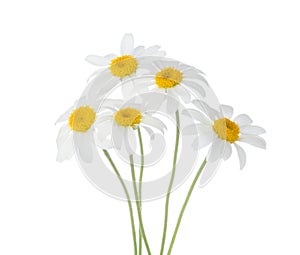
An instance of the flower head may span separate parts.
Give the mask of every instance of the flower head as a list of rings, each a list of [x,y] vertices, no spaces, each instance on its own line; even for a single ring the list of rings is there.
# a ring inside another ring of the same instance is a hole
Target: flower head
[[[72,157],[75,151],[74,140],[74,135],[77,136],[79,152],[82,159],[86,162],[90,162],[92,159],[91,146],[91,142],[93,138],[94,125],[96,121],[96,109],[95,105],[87,102],[86,98],[82,98],[75,103],[72,107],[59,117],[56,123],[62,122],[64,123],[61,127],[58,134],[56,142],[58,151],[57,154],[57,161],[61,162]]]
[[[153,46],[146,48],[143,46],[134,47],[134,39],[132,34],[125,34],[121,42],[120,55],[111,54],[104,56],[89,55],[86,59],[89,63],[99,66],[105,67],[109,67],[112,76],[122,79],[131,76],[140,71],[140,73],[144,73],[143,66],[141,58],[143,57],[156,56],[164,56],[165,52],[160,50],[160,46]]]
[[[192,109],[187,110],[187,112],[200,122],[194,126],[189,127],[185,130],[185,134],[197,132],[198,136],[197,140],[194,141],[194,146],[200,149],[210,144],[211,144],[207,157],[208,162],[214,162],[220,159],[228,160],[232,153],[232,146],[236,147],[240,163],[240,168],[243,169],[246,162],[246,154],[242,147],[238,143],[240,142],[249,144],[264,149],[266,148],[266,142],[260,135],[266,132],[262,127],[252,125],[252,120],[248,115],[244,114],[238,115],[232,121],[231,119],[233,115],[233,107],[226,105],[220,105],[220,110],[218,111],[210,107],[205,103],[198,100],[194,100],[193,103],[200,111]]]
[[[163,133],[166,128],[165,124],[158,118],[153,116],[149,102],[150,101],[141,100],[138,102],[124,102],[120,100],[107,99],[103,104],[95,127],[97,131],[96,140],[97,145],[104,149],[108,149],[114,147],[118,149],[123,145],[128,142],[134,145],[136,135],[135,130],[140,127],[145,129],[149,134],[149,127],[154,128],[158,130]],[[151,100],[155,102],[156,98],[152,96]],[[150,105],[154,106],[154,103]]]

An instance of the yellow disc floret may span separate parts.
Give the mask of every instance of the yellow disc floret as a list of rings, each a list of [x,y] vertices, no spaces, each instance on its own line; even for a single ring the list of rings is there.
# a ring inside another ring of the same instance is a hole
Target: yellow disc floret
[[[183,76],[182,72],[174,68],[170,67],[162,69],[160,72],[159,71],[156,75],[155,79],[156,83],[159,88],[163,88],[165,89],[172,88],[176,86],[182,81],[183,77]]]
[[[123,55],[112,60],[110,64],[110,70],[113,76],[117,76],[118,77],[123,78],[127,76],[131,75],[136,72],[137,66],[138,68],[138,63],[137,59],[132,56],[128,55]]]
[[[80,132],[84,132],[88,131],[95,121],[96,115],[95,111],[90,107],[88,106],[81,106],[73,111],[69,117],[69,121],[68,123],[70,128],[74,131]]]
[[[142,115],[140,111],[136,109],[127,107],[129,108],[125,108],[121,109],[114,114],[114,119],[118,125],[126,127],[133,127],[141,122],[142,118]]]
[[[234,122],[230,120],[227,118],[221,118],[217,120],[215,120],[213,126],[213,130],[215,131],[219,138],[227,141],[231,143],[233,143],[238,140],[239,136],[240,130],[239,126]]]

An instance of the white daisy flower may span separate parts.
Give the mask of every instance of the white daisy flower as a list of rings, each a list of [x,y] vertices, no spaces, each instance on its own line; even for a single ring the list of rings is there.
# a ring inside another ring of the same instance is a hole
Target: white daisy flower
[[[153,46],[146,48],[143,46],[134,47],[134,39],[132,34],[125,34],[121,42],[120,55],[118,56],[115,54],[111,54],[104,56],[89,55],[86,59],[86,61],[94,65],[100,66],[104,68],[109,67],[110,73],[113,76],[119,79],[123,79],[131,76],[135,74],[138,75],[143,74],[147,72],[143,67],[143,62],[142,58],[147,56],[165,56],[165,52],[160,50],[160,46]]]
[[[200,122],[194,126],[188,126],[184,132],[187,134],[192,133],[197,133],[198,137],[194,143],[195,147],[199,149],[211,144],[207,157],[207,161],[211,163],[218,161],[220,159],[226,160],[232,155],[232,145],[236,148],[238,154],[240,165],[240,169],[244,168],[246,161],[246,154],[242,147],[237,143],[247,143],[254,146],[265,149],[266,147],[266,143],[264,139],[258,136],[266,132],[262,127],[252,125],[252,120],[248,115],[244,114],[238,115],[232,121],[231,119],[233,115],[233,107],[226,105],[220,105],[220,110],[219,112],[213,109],[203,102],[199,100],[194,100],[193,103],[201,112],[194,109],[188,109],[187,112],[196,120]],[[206,113],[207,117],[202,113]]]
[[[142,103],[129,102],[125,103],[121,100],[107,99],[102,106],[103,111],[97,120],[95,127],[97,131],[95,138],[96,144],[103,149],[109,149],[113,147],[120,149],[124,144],[127,150],[133,150],[136,146],[136,134],[135,130],[140,127],[145,129],[150,136],[154,133],[151,129],[154,128],[158,130],[162,133],[167,129],[166,125],[159,119],[153,116],[152,113],[155,106],[156,101],[155,96],[149,101],[142,100]]]
[[[83,161],[88,163],[92,161],[92,152],[91,145],[93,141],[94,131],[94,125],[97,118],[96,113],[96,105],[92,103],[87,103],[86,97],[81,99],[73,105],[70,109],[60,116],[56,123],[65,122],[61,127],[58,133],[57,140],[56,139],[58,152],[57,153],[57,161],[61,162],[67,159],[71,159],[75,152],[74,139],[76,134],[76,139],[78,146],[78,151],[80,156]]]
[[[154,71],[155,75],[149,86],[149,83],[143,85],[143,88],[138,88],[137,86],[141,86],[141,84],[137,85],[135,91],[138,93],[145,91],[150,90],[154,92],[160,92],[168,95],[170,97],[166,97],[168,110],[170,112],[175,112],[178,106],[178,100],[181,99],[185,103],[189,103],[191,100],[192,94],[198,98],[202,98],[206,96],[205,87],[208,87],[208,84],[201,71],[177,61],[165,59],[153,61]]]

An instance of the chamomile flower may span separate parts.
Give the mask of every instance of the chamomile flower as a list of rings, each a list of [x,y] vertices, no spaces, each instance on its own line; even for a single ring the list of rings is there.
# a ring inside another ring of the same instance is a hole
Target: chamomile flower
[[[186,65],[180,62],[167,59],[161,59],[153,62],[154,70],[154,78],[151,83],[146,85],[146,89],[156,92],[157,91],[168,95],[170,97],[166,97],[167,101],[167,106],[170,112],[175,112],[177,106],[178,100],[182,99],[183,103],[189,103],[191,100],[192,94],[198,98],[202,98],[206,96],[205,88],[208,87],[208,84],[204,77],[202,72],[198,70],[193,67]]]
[[[153,134],[152,127],[163,133],[166,128],[166,126],[161,120],[156,117],[152,116],[153,108],[155,105],[155,96],[149,101],[141,100],[141,102],[127,102],[125,103],[121,100],[108,99],[104,102],[100,111],[101,112],[95,126],[96,130],[96,144],[103,149],[109,149],[113,147],[120,149],[124,144],[127,150],[131,148],[135,148],[136,136],[135,130],[140,127],[145,129],[150,135]]]
[[[199,149],[211,144],[207,157],[207,161],[213,163],[220,159],[226,160],[232,155],[232,146],[234,146],[238,154],[240,165],[240,169],[243,169],[246,163],[246,154],[243,148],[238,143],[247,143],[254,146],[265,149],[266,147],[266,142],[262,137],[258,136],[266,132],[262,127],[252,125],[252,120],[248,115],[244,114],[238,115],[232,121],[231,119],[233,115],[233,107],[226,105],[220,105],[220,111],[216,111],[200,100],[194,100],[193,103],[201,112],[194,109],[187,110],[189,114],[191,114],[193,118],[200,122],[194,126],[190,126],[185,130],[185,134],[197,132],[198,136],[193,145]],[[202,113],[206,113],[206,116]]]
[[[92,158],[92,154],[91,145],[93,140],[94,132],[94,125],[97,117],[96,114],[96,105],[87,102],[86,98],[82,98],[77,102],[72,107],[59,117],[56,123],[64,122],[59,131],[56,142],[58,151],[57,154],[57,161],[61,162],[67,159],[71,159],[75,152],[74,139],[75,135],[78,146],[78,151],[80,156],[83,161],[87,162],[91,162]]]
[[[165,52],[160,50],[160,46],[153,46],[146,48],[143,46],[134,47],[134,39],[132,34],[125,34],[121,42],[120,55],[118,56],[115,54],[111,54],[104,56],[89,55],[86,59],[86,61],[92,64],[106,68],[108,67],[112,76],[119,79],[123,79],[134,75],[138,75],[143,74],[147,72],[143,67],[143,62],[142,58],[147,56],[164,56]]]

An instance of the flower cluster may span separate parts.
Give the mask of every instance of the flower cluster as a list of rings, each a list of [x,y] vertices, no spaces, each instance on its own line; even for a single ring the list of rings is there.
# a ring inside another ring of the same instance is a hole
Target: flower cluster
[[[240,165],[240,170],[244,168],[246,161],[246,153],[239,143],[246,143],[261,148],[266,148],[266,142],[260,135],[266,131],[258,126],[252,125],[252,119],[246,114],[237,115],[233,120],[233,107],[217,103],[211,104],[210,97],[212,90],[207,81],[204,73],[193,67],[165,57],[165,52],[161,50],[159,46],[152,46],[147,48],[143,46],[134,47],[134,40],[132,34],[125,34],[121,42],[120,55],[111,54],[103,56],[90,55],[86,58],[87,62],[101,67],[89,77],[87,86],[79,100],[68,110],[59,117],[57,123],[62,122],[57,138],[57,161],[61,162],[72,157],[76,153],[81,160],[88,164],[93,162],[94,158],[92,147],[95,145],[102,150],[109,161],[126,194],[129,204],[133,200],[129,197],[127,188],[109,153],[110,149],[121,150],[123,147],[127,151],[132,171],[133,182],[139,219],[139,233],[142,237],[148,254],[152,254],[147,240],[141,214],[142,188],[142,175],[144,159],[144,154],[141,129],[151,137],[157,132],[163,135],[167,132],[167,127],[163,120],[156,115],[160,107],[164,107],[166,113],[171,116],[175,116],[177,126],[173,167],[169,186],[166,190],[166,209],[167,209],[174,179],[176,172],[177,155],[180,141],[179,136],[195,136],[191,146],[196,150],[207,148],[207,155],[195,177],[195,181],[191,187],[191,192],[203,169],[208,169],[210,177],[216,170],[209,167],[210,164],[229,159],[232,154],[232,146],[236,149]],[[141,168],[138,190],[136,183],[133,158],[137,145],[136,140],[140,144]],[[161,250],[163,255],[166,236],[168,209],[166,211]],[[137,246],[132,213],[131,207],[131,222],[133,226],[134,252],[137,255]],[[180,120],[187,117],[192,119],[193,124],[187,125],[180,125]],[[169,255],[172,249],[179,224],[174,233],[168,252]]]

